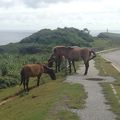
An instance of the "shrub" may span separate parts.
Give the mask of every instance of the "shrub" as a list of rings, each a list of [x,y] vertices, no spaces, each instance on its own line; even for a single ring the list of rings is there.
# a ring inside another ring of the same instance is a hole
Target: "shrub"
[[[1,73],[2,76],[4,76],[8,74],[8,70],[6,65],[5,64],[1,64],[3,65],[0,65]]]

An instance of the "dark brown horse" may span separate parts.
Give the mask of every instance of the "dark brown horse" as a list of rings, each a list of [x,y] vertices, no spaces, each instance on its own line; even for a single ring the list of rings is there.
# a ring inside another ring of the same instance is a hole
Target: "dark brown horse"
[[[24,90],[24,91],[28,91],[29,89],[28,88],[29,78],[32,77],[37,77],[38,78],[37,81],[37,86],[39,86],[39,81],[42,74],[44,73],[48,74],[51,78],[53,80],[57,79],[56,78],[54,71],[50,68],[42,64],[38,63],[36,64],[28,64],[24,66],[23,67],[21,71],[21,85],[23,82]]]
[[[68,60],[69,64],[69,71],[71,74],[71,62],[72,62],[74,69],[75,73],[76,72],[75,63],[75,61],[82,59],[84,61],[85,67],[85,71],[84,75],[86,75],[88,71],[89,65],[89,61],[94,58],[96,57],[96,53],[91,49],[87,48],[82,48],[75,46],[77,47],[72,47],[58,46],[59,47],[55,47],[53,50],[53,53],[50,58],[48,62],[48,65],[52,64],[49,62],[51,61],[53,57],[57,62],[59,60],[60,62],[58,62],[59,64],[58,68],[59,66],[60,68],[60,64],[62,56],[63,56]],[[57,67],[57,64],[56,65]]]
[[[56,72],[60,71],[60,67],[61,63],[64,58],[65,50],[66,52],[66,47],[64,46],[57,46],[53,48],[53,52],[50,57],[48,61],[48,66],[51,67],[53,66],[53,62],[55,62],[55,70]]]

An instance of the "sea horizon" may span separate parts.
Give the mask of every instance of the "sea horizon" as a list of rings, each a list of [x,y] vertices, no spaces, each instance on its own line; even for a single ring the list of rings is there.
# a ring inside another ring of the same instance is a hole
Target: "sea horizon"
[[[0,46],[5,45],[10,43],[14,43],[19,42],[24,38],[29,36],[38,31],[40,30],[0,30]],[[100,33],[102,32],[106,32],[108,30],[90,30],[90,34],[95,37],[96,36]],[[120,33],[120,30],[110,30],[107,32],[114,33]]]

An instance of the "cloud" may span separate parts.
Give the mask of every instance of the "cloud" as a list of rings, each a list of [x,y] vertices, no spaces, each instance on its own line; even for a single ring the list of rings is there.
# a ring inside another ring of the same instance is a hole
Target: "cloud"
[[[1,0],[0,3],[0,7],[4,7],[7,8],[12,6],[12,1],[7,1]]]
[[[50,4],[55,4],[59,2],[66,2],[75,1],[73,0],[1,0],[0,3],[0,7],[6,8],[13,7],[13,6],[18,5],[22,3],[22,4],[28,6],[26,7],[36,8],[41,7],[45,7],[49,5]]]
[[[17,5],[22,4],[28,7],[34,8],[35,9],[39,7],[47,7],[48,5],[60,3],[68,3],[72,1],[85,2],[91,2],[95,1],[93,2],[102,1],[100,0],[0,0],[0,7],[4,7],[7,8],[12,7]]]
[[[90,29],[105,29],[109,26],[111,28],[115,29],[119,29],[120,23],[119,18],[120,20],[120,16],[119,14],[120,10],[119,5],[119,0],[110,1],[108,0],[1,0],[0,5],[0,29],[36,29],[49,28],[53,29],[59,27],[76,27],[81,29],[85,27],[89,28]]]

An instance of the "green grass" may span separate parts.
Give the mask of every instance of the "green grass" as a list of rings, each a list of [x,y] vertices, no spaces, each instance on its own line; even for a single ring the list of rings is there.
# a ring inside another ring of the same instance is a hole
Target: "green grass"
[[[116,91],[118,96],[118,98],[115,96],[112,89],[110,85],[111,83],[102,83],[101,86],[103,87],[103,91],[105,94],[105,96],[108,102],[106,103],[111,105],[111,109],[117,116],[117,120],[120,120],[120,102],[119,104],[118,99],[120,100],[120,73],[112,66],[110,62],[108,62],[101,57],[99,55],[96,59],[96,66],[100,71],[100,73],[98,74],[105,76],[110,76],[115,78],[116,79],[114,83],[112,83]]]
[[[14,86],[19,83],[20,79],[20,74],[21,68],[24,67],[22,66],[26,64],[37,63],[47,63],[47,60],[49,55],[47,54],[41,54],[27,55],[11,54],[0,54],[0,88],[5,88],[7,87]],[[1,74],[3,70],[4,72],[5,70],[5,75],[3,75]]]
[[[110,62],[106,61],[106,60],[99,56],[97,56],[95,60],[96,60],[96,65],[95,65],[97,69],[98,69],[100,70],[99,74],[103,76],[111,76],[115,78],[117,83],[120,83],[120,73],[112,66]]]
[[[56,74],[57,80],[53,82],[47,74],[43,74],[40,80],[41,80],[40,86],[35,88],[31,89],[28,95],[23,93],[17,94],[17,96],[12,100],[0,106],[0,117],[4,120],[54,120],[61,119],[78,120],[78,118],[77,114],[71,112],[70,109],[73,108],[77,109],[85,107],[84,106],[86,95],[86,94],[82,85],[76,84],[71,84],[63,82],[64,81],[66,76],[63,69],[63,72],[60,72]],[[45,62],[46,64],[48,57],[48,55],[42,55],[38,54],[30,55],[22,55],[24,56],[19,55],[3,54],[4,55],[0,55],[1,61],[0,60],[0,65],[4,66],[3,63],[4,63],[7,69],[8,73],[4,76],[0,73],[0,84],[1,88],[7,87],[5,88],[7,89],[0,89],[0,102],[12,96],[16,95],[16,93],[18,93],[23,90],[23,86],[19,86],[19,85],[12,87],[11,88],[11,83],[16,84],[20,83],[20,71],[23,65],[26,64],[39,62],[43,63]],[[36,78],[30,78],[29,88],[33,87],[31,86],[36,86],[37,83]],[[62,108],[67,107],[67,110]],[[57,109],[55,108],[61,108],[59,109],[55,110]]]
[[[117,120],[120,120],[120,103],[118,102],[118,98],[116,98],[115,94],[113,93],[113,90],[111,89],[111,87],[109,83],[104,83],[100,85],[103,87],[103,91],[107,100],[108,101],[107,104],[111,105],[111,109],[117,115]],[[118,94],[120,92],[120,86],[119,86],[119,90],[116,88],[116,86],[114,86],[115,87],[115,89],[117,91]],[[119,94],[119,98],[120,98],[120,94]],[[119,100],[120,100],[120,99]]]
[[[98,37],[94,38],[94,40],[91,44],[92,48],[96,48],[96,51],[106,50],[107,49],[116,48],[120,46],[120,43],[117,42],[108,38],[96,38]]]
[[[84,106],[85,101],[84,100],[86,97],[84,90],[82,86],[78,84],[73,84],[65,83],[63,82],[64,76],[63,78],[63,73],[58,73],[57,76],[57,80],[55,81],[50,80],[47,75],[43,75],[41,79],[44,81],[44,84],[40,85],[40,86],[30,90],[29,94],[21,96],[22,95],[17,96],[14,100],[8,102],[0,107],[0,116],[2,119],[3,120],[49,120],[49,117],[51,120],[55,120],[63,118],[63,120],[67,120],[65,119],[72,120],[78,120],[78,119],[77,115],[68,110],[64,110],[61,108],[57,110],[56,109],[57,107],[62,106],[66,106],[69,108],[83,108]],[[20,90],[22,89],[22,85],[21,87],[17,87],[5,89],[2,89],[0,93],[0,98],[3,98],[9,96],[7,95],[11,95],[16,92],[14,91]],[[36,84],[36,81],[32,80],[31,81],[30,86],[32,86]],[[56,110],[56,113],[53,112]]]
[[[99,48],[103,48],[104,49],[112,46],[111,40],[106,39],[108,40],[101,38],[94,38],[94,42],[91,43],[92,47]]]
[[[46,120],[80,120],[80,119],[76,114],[71,112],[72,111],[64,110],[60,110],[59,113],[55,114],[54,115],[52,118],[50,117]]]

